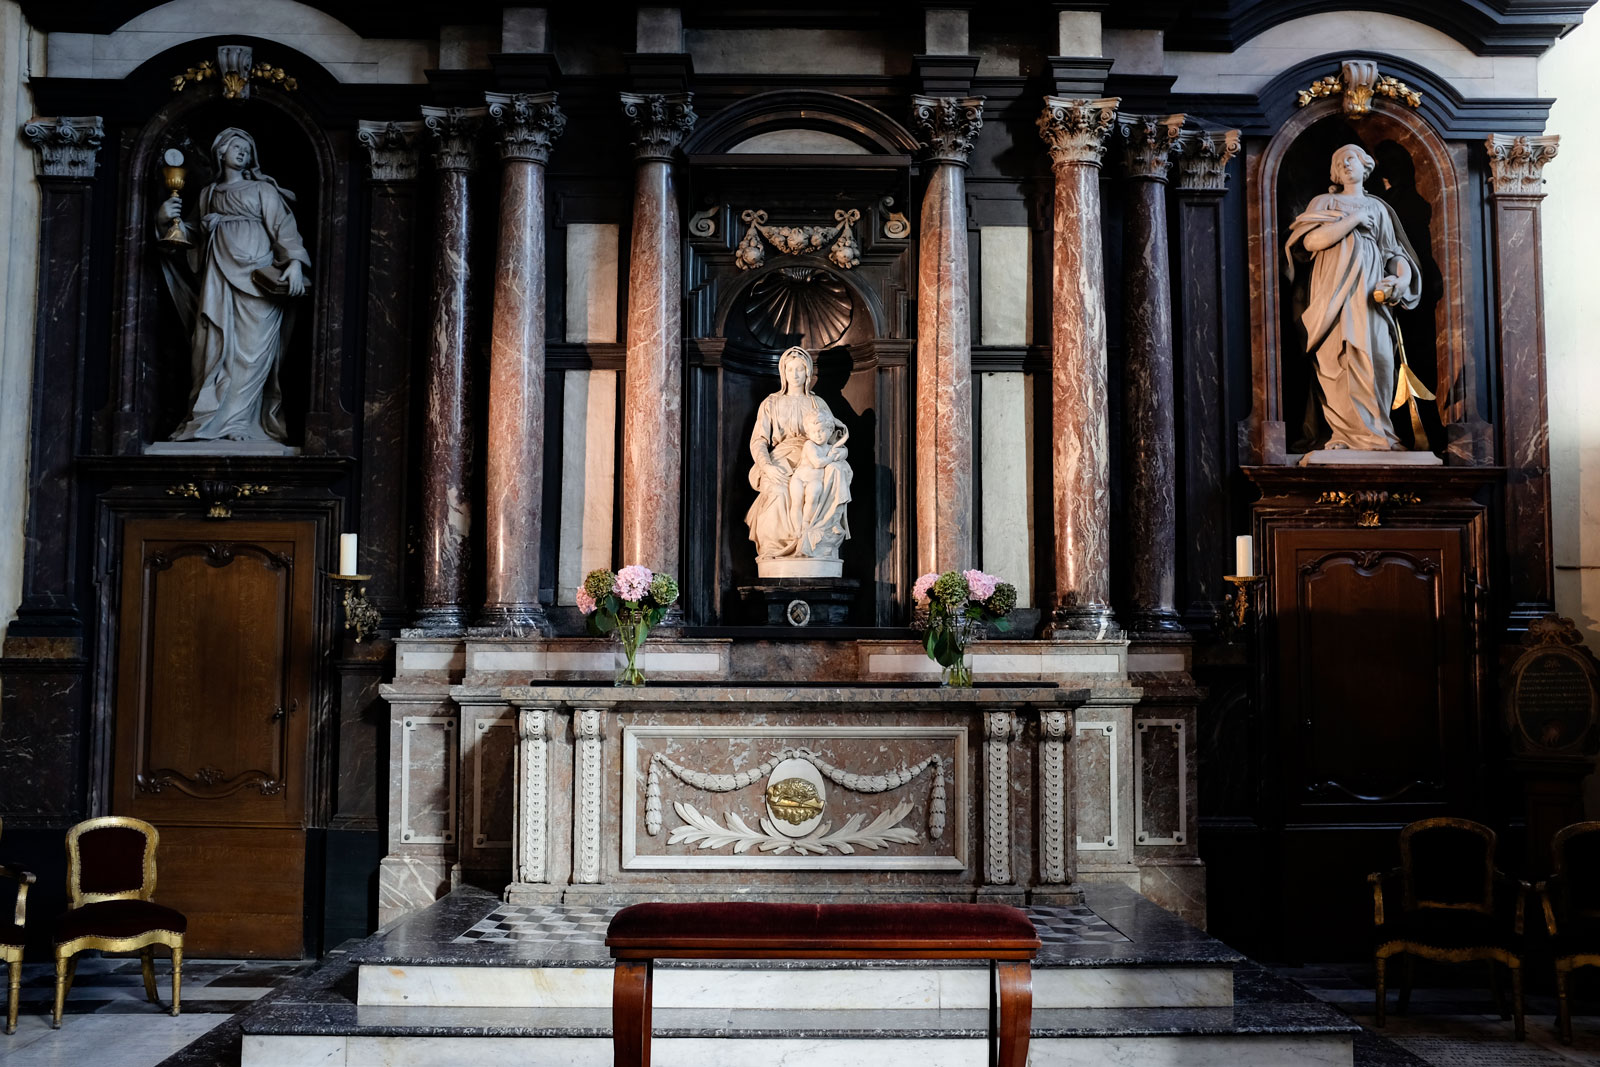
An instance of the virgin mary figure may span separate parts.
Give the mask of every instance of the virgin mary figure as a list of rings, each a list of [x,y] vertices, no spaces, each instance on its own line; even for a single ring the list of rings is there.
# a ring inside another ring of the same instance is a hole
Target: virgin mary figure
[[[843,571],[838,548],[849,535],[846,511],[850,498],[851,472],[844,443],[848,435],[824,400],[812,393],[815,371],[811,355],[800,347],[791,347],[779,359],[780,389],[761,401],[749,445],[754,462],[748,480],[758,494],[744,518],[756,547],[758,572],[761,577],[839,577]]]
[[[196,221],[183,220],[181,200],[175,195],[163,203],[157,215],[162,230],[176,222],[190,246],[184,265],[165,258],[162,269],[191,341],[192,384],[189,412],[171,440],[286,441],[278,369],[294,320],[289,299],[304,294],[309,259],[289,205],[295,197],[261,170],[256,142],[248,132],[232,127],[222,130],[211,144],[218,180],[206,186],[198,196]]]

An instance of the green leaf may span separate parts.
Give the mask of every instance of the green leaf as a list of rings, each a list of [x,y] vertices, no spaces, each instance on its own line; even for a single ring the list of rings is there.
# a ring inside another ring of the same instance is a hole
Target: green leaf
[[[609,634],[617,628],[617,619],[614,613],[606,609],[599,609],[591,617],[596,632],[601,635]]]

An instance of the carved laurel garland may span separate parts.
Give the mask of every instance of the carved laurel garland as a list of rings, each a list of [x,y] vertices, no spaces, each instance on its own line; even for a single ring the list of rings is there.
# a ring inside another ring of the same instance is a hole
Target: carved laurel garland
[[[742,270],[756,270],[763,265],[768,244],[781,253],[793,255],[820,251],[825,244],[829,245],[827,258],[842,270],[849,270],[859,265],[861,249],[852,227],[861,217],[860,209],[836,209],[834,226],[767,226],[768,213],[760,208],[743,211],[740,219],[750,225],[735,252],[735,265]]]
[[[792,758],[805,759],[836,784],[855,793],[879,793],[900,787],[914,780],[931,766],[934,770],[928,813],[928,834],[931,839],[941,839],[945,828],[946,810],[944,760],[939,754],[931,755],[915,765],[881,774],[858,774],[834,766],[809,749],[785,747],[755,767],[730,775],[691,770],[660,753],[652,754],[647,771],[645,817],[647,834],[658,837],[662,827],[662,807],[659,768],[663,767],[677,779],[697,789],[708,792],[729,792],[745,788],[767,777],[780,762]],[[837,834],[854,833],[862,816],[856,815]],[[827,833],[825,824],[803,840],[809,841]],[[677,828],[669,838],[668,844],[678,843],[683,828]],[[674,803],[681,816],[684,808],[695,811],[691,806]],[[903,813],[889,821],[891,826],[904,817]],[[729,814],[730,823],[738,822],[738,816]],[[797,840],[783,837],[785,843]]]
[[[731,829],[726,829],[688,804],[675,801],[674,808],[688,825],[674,829],[667,840],[669,845],[698,843],[701,849],[713,849],[732,844],[734,853],[742,853],[754,846],[760,851],[781,854],[792,849],[799,854],[822,854],[832,849],[851,855],[857,846],[877,850],[891,843],[915,844],[918,839],[915,830],[897,825],[911,812],[912,804],[903,802],[877,816],[870,824],[863,826],[864,813],[855,813],[834,833],[829,823],[823,823],[812,833],[802,838],[791,838],[778,834],[768,818],[760,818],[761,831],[752,830],[738,814],[730,812],[727,817]]]

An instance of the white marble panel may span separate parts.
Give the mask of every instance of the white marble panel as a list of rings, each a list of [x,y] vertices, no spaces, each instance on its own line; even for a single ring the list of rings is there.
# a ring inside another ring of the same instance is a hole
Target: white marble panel
[[[1014,584],[1017,590],[1019,608],[1032,606],[1033,571],[1032,532],[1034,528],[1034,494],[1029,491],[1033,478],[1031,381],[1021,372],[986,373],[982,377],[979,450],[981,498],[982,569]],[[989,304],[985,298],[985,318]],[[986,290],[989,274],[985,271]]]
[[[1100,13],[1096,11],[1061,11],[1058,15],[1058,48],[1057,55],[1076,57],[1098,57],[1103,55],[1103,33]]]
[[[1102,1038],[1036,1039],[1030,1043],[1029,1067],[1229,1067],[1352,1067],[1354,1049],[1349,1034],[1329,1035],[1247,1035],[1125,1036]]]
[[[535,1039],[508,1037],[350,1037],[348,1043],[347,1064],[351,1067],[462,1067],[465,1063],[477,1067],[611,1067],[614,1058],[610,1038],[557,1038]],[[666,1062],[658,1053],[652,1061],[658,1064]]]
[[[564,376],[562,483],[558,554],[557,604],[574,604],[576,591],[590,570],[611,566],[615,469],[616,461],[617,371],[568,371]]]
[[[0,258],[0,636],[20,603],[24,558],[33,359],[33,329],[38,278],[39,188],[35,178],[35,151],[15,132],[0,140],[0,206],[9,222],[4,240],[5,255]],[[43,68],[44,48],[43,36],[30,31],[16,3],[0,5],[0,125],[17,132],[33,114],[27,84],[29,71]]]
[[[574,223],[566,227],[565,340],[570,343],[615,343],[617,339],[619,227],[612,223]]]
[[[1232,971],[1227,968],[1173,968],[1145,967],[1034,968],[1032,974],[1034,1009],[1153,1007],[1228,1007],[1234,1004]],[[944,1009],[968,1009],[987,1008],[989,992],[989,975],[986,969],[942,969],[935,972],[939,978],[939,1008]]]
[[[1244,42],[1233,53],[1165,52],[1165,73],[1178,76],[1172,93],[1257,93],[1284,70],[1303,61],[1339,50],[1336,42],[1347,42],[1348,49],[1387,53],[1413,61],[1436,74],[1467,98],[1538,96],[1537,58],[1512,56],[1476,56],[1465,45],[1441,31],[1392,13],[1351,11],[1319,13],[1281,23]],[[1330,61],[1327,73],[1337,73],[1337,54]]]
[[[507,7],[502,13],[501,36],[501,51],[508,53],[543,53],[548,51],[548,8],[531,7]]]
[[[797,129],[765,131],[741,141],[729,149],[729,154],[800,154],[823,155],[871,155],[868,149],[842,136],[824,131]]]
[[[974,674],[993,673],[1044,676],[1067,674],[1118,674],[1122,672],[1122,659],[1118,655],[1102,653],[1053,653],[1031,654],[1021,653],[993,654],[977,652],[972,655]],[[872,674],[939,674],[940,666],[924,654],[872,653],[867,658],[867,673]]]
[[[241,1067],[313,1067],[317,1065],[343,1065],[347,1063],[346,1037],[333,1035],[251,1035],[243,1037]]]
[[[122,78],[150,58],[168,49],[214,35],[247,35],[281,43],[310,57],[343,82],[425,82],[425,70],[437,66],[438,54],[434,42],[362,37],[337,19],[296,0],[259,0],[245,5],[228,0],[172,0],[135,16],[109,35],[66,35],[89,40],[63,40],[59,50],[51,43],[49,74],[54,77]],[[272,59],[264,47],[257,46],[257,59]]]
[[[979,232],[981,291],[980,343],[984,345],[1020,346],[1032,342],[1033,290],[1031,279],[1030,232],[1027,226],[983,226]]]
[[[459,644],[442,647],[417,647],[410,643],[401,643],[397,649],[397,673],[429,671],[460,671],[466,666],[466,656],[464,648]]]
[[[611,1006],[613,971],[609,968],[572,968],[362,965],[359,970],[358,1004],[366,1006],[579,1008]],[[657,997],[663,988],[658,977]]]
[[[964,8],[928,8],[924,13],[925,32],[923,52],[930,55],[966,55],[969,51],[969,12]]]
[[[543,669],[550,671],[587,671],[608,672],[614,670],[616,665],[616,656],[614,652],[589,652],[587,653],[553,651],[543,654]]]
[[[682,673],[719,673],[721,668],[721,659],[716,653],[696,653],[651,651],[647,648],[637,653],[637,662],[641,670],[650,671]]]
[[[1180,653],[1165,653],[1129,652],[1127,665],[1128,672],[1179,672],[1187,670],[1187,657]]]
[[[652,1042],[652,1063],[659,1067],[814,1067],[980,1067],[987,1062],[987,1040],[979,1039],[908,1038],[889,1040],[865,1038],[761,1039],[658,1038]],[[862,1025],[873,1025],[869,1018]]]
[[[686,50],[692,55],[696,74],[760,73],[887,75],[908,71],[911,54],[891,41],[889,34],[874,30],[787,28],[780,29],[691,27],[685,31]]]

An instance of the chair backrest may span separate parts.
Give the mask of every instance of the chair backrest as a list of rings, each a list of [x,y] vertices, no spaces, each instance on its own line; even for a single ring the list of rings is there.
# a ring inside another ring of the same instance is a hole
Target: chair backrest
[[[1564,827],[1552,838],[1552,888],[1556,890],[1555,904],[1562,916],[1589,919],[1600,919],[1600,821],[1585,821]]]
[[[105,900],[124,899],[151,900],[156,885],[156,852],[159,836],[155,826],[141,820],[123,816],[108,816],[80,822],[68,830],[67,839],[69,904],[73,907]]]
[[[1466,910],[1493,914],[1494,907],[1495,833],[1490,827],[1465,819],[1441,817],[1417,821],[1402,828],[1399,840],[1403,872],[1404,906],[1408,909],[1431,908]]]

